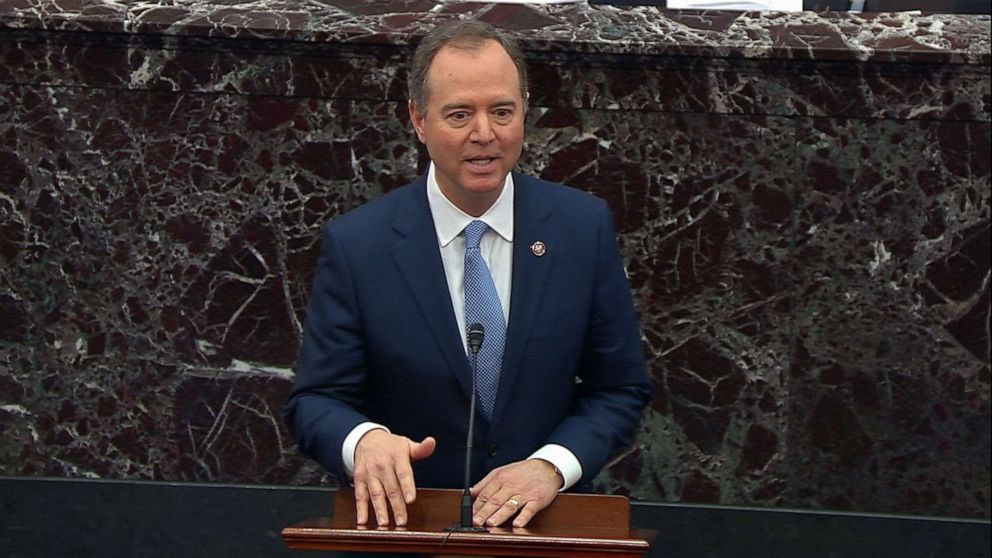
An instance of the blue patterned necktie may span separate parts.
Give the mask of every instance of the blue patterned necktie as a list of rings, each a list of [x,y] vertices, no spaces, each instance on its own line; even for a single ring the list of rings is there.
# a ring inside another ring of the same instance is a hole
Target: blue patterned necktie
[[[466,329],[476,322],[482,324],[485,331],[485,338],[478,355],[477,390],[482,409],[483,416],[487,419],[492,419],[499,383],[502,360],[505,342],[505,323],[501,303],[490,271],[481,254],[480,245],[481,240],[489,228],[487,224],[475,219],[464,228],[465,244],[464,277],[465,309]],[[467,356],[471,359],[470,351]]]

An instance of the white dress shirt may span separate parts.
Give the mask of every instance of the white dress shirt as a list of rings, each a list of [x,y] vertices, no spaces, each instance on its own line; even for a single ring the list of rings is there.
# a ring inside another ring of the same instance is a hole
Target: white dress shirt
[[[461,233],[470,222],[477,219],[486,223],[489,227],[480,244],[481,253],[490,270],[502,305],[504,319],[508,324],[512,286],[514,218],[513,212],[514,190],[512,174],[507,175],[501,194],[489,209],[479,217],[468,215],[452,203],[441,191],[435,176],[435,168],[432,162],[428,170],[427,183],[428,202],[434,223],[453,310],[463,339],[467,337],[467,326],[464,313],[465,302],[463,281],[464,269],[464,237]],[[581,465],[573,453],[565,447],[555,444],[546,444],[529,457],[546,460],[559,471],[564,480],[562,490],[569,488],[578,481],[582,473]],[[365,422],[355,427],[345,439],[342,450],[344,464],[349,474],[353,474],[355,448],[363,435],[372,429],[389,429],[374,422]]]

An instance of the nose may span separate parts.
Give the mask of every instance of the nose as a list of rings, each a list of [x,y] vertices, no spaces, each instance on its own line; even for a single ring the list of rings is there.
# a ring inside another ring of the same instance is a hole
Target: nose
[[[479,113],[474,120],[472,132],[470,139],[474,142],[479,143],[489,143],[495,139],[495,132],[489,115],[485,113]]]

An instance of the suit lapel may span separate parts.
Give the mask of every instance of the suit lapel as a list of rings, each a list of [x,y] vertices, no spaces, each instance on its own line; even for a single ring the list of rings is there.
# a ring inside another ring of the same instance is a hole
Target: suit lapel
[[[467,397],[471,390],[469,368],[452,307],[434,225],[426,198],[425,179],[421,177],[410,190],[409,198],[398,204],[393,223],[395,231],[403,238],[390,249],[394,260],[441,352],[453,373],[457,378]]]
[[[543,298],[547,275],[554,262],[557,239],[550,225],[551,206],[540,195],[540,186],[535,179],[514,173],[514,228],[512,286],[509,322],[499,389],[494,415],[494,423],[498,422],[511,392],[520,368],[520,362],[541,302]],[[534,245],[540,241],[547,249],[546,253],[539,256],[535,253]]]

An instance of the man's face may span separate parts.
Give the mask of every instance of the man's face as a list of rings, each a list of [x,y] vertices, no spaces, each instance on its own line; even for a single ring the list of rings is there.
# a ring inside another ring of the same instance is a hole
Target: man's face
[[[518,72],[512,60],[499,43],[489,40],[477,49],[464,49],[447,46],[438,51],[428,70],[426,107],[409,106],[410,115],[419,139],[425,144],[435,165],[435,174],[442,192],[457,206],[470,215],[480,216],[499,197],[507,174],[515,164],[522,150],[524,130],[524,103],[521,97]]]

